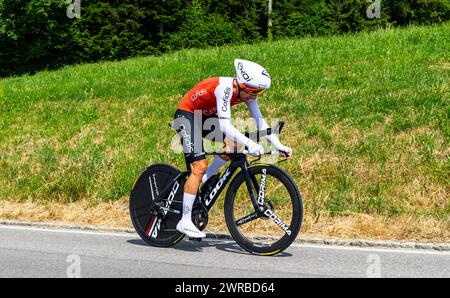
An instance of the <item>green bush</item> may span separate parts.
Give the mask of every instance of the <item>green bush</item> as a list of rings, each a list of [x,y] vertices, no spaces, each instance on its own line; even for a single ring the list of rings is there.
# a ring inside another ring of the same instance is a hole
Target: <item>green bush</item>
[[[267,0],[229,0],[225,1],[209,0],[202,0],[201,2],[202,6],[207,14],[214,14],[219,15],[226,20],[234,24],[236,28],[239,28],[243,35],[242,37],[244,42],[251,43],[260,41],[265,38],[267,31],[267,23],[268,13]]]
[[[326,6],[325,1],[310,2],[306,1],[300,1],[296,4],[295,2],[291,8],[288,1],[285,3],[280,3],[275,7],[274,18],[274,35],[278,38],[308,36],[306,35],[315,36],[336,33],[333,22],[329,22],[328,17],[331,13],[329,7]],[[300,11],[294,8],[298,5],[304,8]],[[288,14],[286,15],[286,11],[281,7],[283,6],[288,7]]]
[[[77,61],[73,54],[76,47],[70,20],[66,17],[67,0],[1,0],[0,6],[0,76],[24,73],[46,68],[56,68],[69,63]]]
[[[444,22],[450,20],[450,1],[446,0],[412,0],[408,1],[390,0],[389,4],[391,11],[391,21],[396,24],[400,25],[417,24],[429,25],[430,24]]]
[[[66,9],[73,0],[0,0],[0,77],[4,76],[34,72],[39,70],[57,68],[67,64],[122,59],[138,55],[154,55],[163,52],[185,48],[201,48],[228,44],[251,43],[268,39],[268,0],[166,0],[162,1],[146,0],[107,0],[89,1],[81,0],[81,18],[71,19],[66,16]],[[372,19],[367,17],[367,10],[372,2],[365,0],[334,1],[330,0],[275,0],[273,4],[273,24],[272,37],[276,39],[338,34],[368,30],[391,25],[428,24],[450,21],[450,0],[381,0],[381,17]]]
[[[220,15],[214,14],[205,15],[200,5],[200,3],[194,0],[187,20],[180,28],[179,31],[169,36],[161,41],[161,48],[165,51],[177,50],[185,48],[205,48],[211,46],[221,46],[227,44],[233,44],[242,43],[243,37],[243,33],[231,22],[227,21],[222,17]]]
[[[276,38],[328,35],[354,32],[388,25],[389,7],[383,7],[383,12],[379,18],[369,19],[366,12],[371,4],[364,1],[358,0],[338,1],[318,0],[320,1],[306,0],[285,0],[283,1],[277,1],[274,10],[274,34]]]
[[[145,10],[139,6],[137,1],[124,1],[120,2],[112,1],[108,2],[102,1],[97,2],[91,2],[82,7],[82,17],[75,22],[74,26],[76,33],[76,39],[81,49],[80,55],[84,61],[114,60],[127,58],[137,55],[149,55],[157,53],[157,50],[152,43],[152,34],[145,29],[145,23],[146,17]]]

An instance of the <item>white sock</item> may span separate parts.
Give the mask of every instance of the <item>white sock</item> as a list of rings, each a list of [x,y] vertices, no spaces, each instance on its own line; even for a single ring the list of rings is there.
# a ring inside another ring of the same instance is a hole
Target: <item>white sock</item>
[[[181,220],[182,221],[189,220],[187,221],[192,221],[191,216],[192,212],[192,208],[196,197],[196,195],[194,195],[184,192],[183,199],[183,214]]]
[[[203,183],[209,178],[215,174],[216,174],[219,169],[220,168],[225,164],[228,162],[224,160],[217,155],[213,161],[207,169],[205,173],[202,178],[202,181]]]

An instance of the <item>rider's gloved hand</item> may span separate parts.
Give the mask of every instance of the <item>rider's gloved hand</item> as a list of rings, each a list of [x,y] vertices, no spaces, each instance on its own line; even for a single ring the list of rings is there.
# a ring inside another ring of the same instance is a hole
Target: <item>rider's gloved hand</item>
[[[247,145],[248,149],[248,150],[250,154],[255,156],[262,155],[265,153],[263,146],[260,145],[254,142],[251,143]]]
[[[287,157],[291,157],[292,155],[292,149],[289,147],[282,145],[281,145],[277,147],[277,150],[281,152]]]

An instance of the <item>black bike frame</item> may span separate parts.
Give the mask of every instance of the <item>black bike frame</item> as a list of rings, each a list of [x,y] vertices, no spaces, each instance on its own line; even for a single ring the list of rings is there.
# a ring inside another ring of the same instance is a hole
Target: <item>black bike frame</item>
[[[255,178],[250,176],[248,169],[249,164],[244,153],[229,153],[225,154],[221,153],[205,153],[208,155],[225,155],[230,156],[231,162],[221,176],[216,184],[204,200],[205,207],[209,211],[215,203],[220,195],[232,178],[234,174],[240,167],[244,176],[251,200],[254,207],[257,212],[263,212],[265,208],[260,208],[263,206],[259,206],[252,187],[252,182],[258,192],[258,184]],[[191,172],[186,171],[181,173],[166,185],[155,200],[155,204],[161,207],[166,200],[167,195],[171,192],[174,192],[173,188],[179,185],[182,180],[187,178]],[[166,208],[171,212],[170,205],[166,204]],[[182,203],[182,201],[170,201],[173,202]],[[199,193],[198,195],[204,195]]]
[[[230,154],[226,154],[232,159],[230,164],[223,173],[218,181],[206,198],[204,198],[205,207],[209,211],[215,203],[222,192],[229,182],[233,176],[237,169],[241,168],[242,172],[244,175],[246,183],[252,203],[255,209],[255,210],[259,210],[258,205],[252,186],[252,180],[250,177],[248,169],[249,165],[245,155],[241,153],[234,153]],[[258,184],[256,182],[255,186]]]

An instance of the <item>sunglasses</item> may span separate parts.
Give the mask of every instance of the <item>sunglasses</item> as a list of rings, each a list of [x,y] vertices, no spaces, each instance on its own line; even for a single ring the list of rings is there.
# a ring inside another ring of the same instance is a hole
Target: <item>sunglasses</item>
[[[247,93],[253,95],[257,95],[261,94],[266,90],[262,89],[253,87],[245,85],[246,84],[240,84],[241,89]]]

